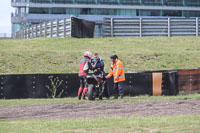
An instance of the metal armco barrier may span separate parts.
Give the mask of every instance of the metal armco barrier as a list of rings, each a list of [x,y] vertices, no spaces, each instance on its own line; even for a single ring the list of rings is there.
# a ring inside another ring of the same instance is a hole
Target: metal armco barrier
[[[32,38],[51,37],[68,37],[87,38],[93,38],[94,34],[95,22],[88,21],[86,20],[80,19],[73,17],[69,18],[67,18],[59,20],[51,21],[33,25],[24,29],[22,29],[16,33],[15,38],[18,39],[26,39]]]
[[[140,17],[142,18],[104,18],[103,27],[103,33],[104,37],[121,37],[123,36],[128,37],[132,37],[136,36],[140,37],[145,36],[169,36],[167,37],[174,36],[199,36],[200,34],[200,19],[198,18],[172,18],[152,17],[148,18],[144,17],[145,18]]]
[[[79,83],[78,74],[25,74],[23,75],[0,75],[0,98],[10,99],[25,98],[47,98],[47,94],[49,94],[50,93],[46,86],[50,86],[50,81],[49,76],[53,76],[53,77],[63,81],[61,85],[58,89],[57,94],[58,94],[63,90],[64,90],[63,95],[62,93],[61,97],[73,97],[77,96],[78,89],[79,87]],[[178,94],[177,85],[177,73],[176,71],[172,72],[168,72],[164,71],[162,72],[149,72],[131,73],[127,73],[126,76],[126,80],[124,84],[124,91],[125,95],[130,96],[143,95],[147,94],[148,95],[154,95],[154,91],[158,89],[159,89],[159,95],[174,95]],[[113,93],[113,82],[112,78],[108,80],[108,84],[110,89],[111,96]],[[155,75],[158,74],[160,75],[157,77],[152,75]],[[153,83],[157,84],[159,85],[153,85],[155,84]]]

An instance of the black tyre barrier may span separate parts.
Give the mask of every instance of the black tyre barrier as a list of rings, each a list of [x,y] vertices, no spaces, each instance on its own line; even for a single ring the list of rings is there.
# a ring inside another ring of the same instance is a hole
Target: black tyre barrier
[[[47,98],[47,94],[50,94],[50,91],[48,90],[46,86],[50,86],[51,84],[49,77],[52,76],[54,78],[58,77],[58,79],[63,81],[61,85],[59,86],[57,92],[57,96],[63,89],[64,91],[61,96],[61,98],[66,97],[73,97],[77,96],[77,94],[79,86],[79,79],[77,74],[25,74],[23,75],[0,75],[0,98],[10,99],[29,98]],[[153,89],[154,89],[152,84],[153,80],[152,78],[153,72],[147,72],[141,73],[128,73],[124,76],[126,76],[126,80],[124,83],[124,94],[128,96],[145,95],[145,94],[149,95],[153,95]],[[162,76],[162,95],[177,95],[178,93],[178,76],[177,71],[169,72],[163,71]],[[114,93],[112,87],[113,89],[113,80],[112,78],[108,80],[108,86],[110,90],[110,94],[112,95]]]
[[[175,71],[171,71],[173,72],[162,73],[162,80],[163,78],[162,82],[163,80],[162,85],[162,95],[177,95],[178,93],[178,73]]]
[[[177,95],[179,93],[178,88],[178,71],[174,70],[159,70],[157,71],[141,71],[138,73],[144,73],[148,74],[147,73],[151,74],[156,73],[162,73],[162,86],[161,84],[162,88],[161,86],[162,95]],[[151,88],[150,95],[153,95],[153,91],[154,90],[151,90],[155,88]]]
[[[132,96],[141,95],[147,94],[150,95],[152,94],[152,74],[150,73],[136,73],[132,74],[126,74],[126,80],[125,85],[128,85],[126,86],[125,87],[125,94],[128,95]]]
[[[63,80],[62,84],[58,87],[57,92],[58,95],[63,89],[64,91],[64,92],[61,97],[68,97],[75,96],[77,93],[79,82],[77,74],[35,74],[31,75],[8,75],[0,76],[2,80],[1,81],[1,82],[3,85],[1,89],[0,96],[0,98],[12,99],[21,98],[46,98],[48,93],[49,95],[50,93],[46,86],[48,85],[49,86],[51,85],[49,77],[52,76],[55,78],[58,77],[59,80]]]

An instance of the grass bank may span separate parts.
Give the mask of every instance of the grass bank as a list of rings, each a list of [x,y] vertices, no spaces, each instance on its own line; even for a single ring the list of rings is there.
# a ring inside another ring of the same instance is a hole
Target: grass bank
[[[15,40],[7,39],[9,40],[0,40],[0,74],[16,74],[39,73],[78,73],[78,66],[79,62],[82,57],[84,51],[89,50],[93,52],[98,52],[104,60],[106,65],[105,69],[108,73],[110,64],[109,56],[114,53],[117,54],[124,64],[125,72],[130,71],[152,70],[173,69],[183,69],[196,68],[200,66],[198,61],[200,57],[200,37],[147,37],[139,38],[136,37],[132,38],[102,38],[86,39],[64,38],[47,38],[37,39]]]
[[[18,133],[20,132],[39,133],[37,132],[46,133],[44,132],[53,133],[61,133],[84,132],[113,132],[120,133],[135,132],[150,133],[148,132],[155,133],[162,133],[177,132],[175,133],[189,132],[198,133],[200,130],[200,115],[179,115],[177,116],[161,116],[141,117],[137,116],[133,117],[126,117],[122,118],[122,117],[117,118],[117,117],[106,118],[78,119],[56,120],[38,120],[34,121],[34,120],[30,121],[24,120],[26,121],[4,121],[0,120],[0,132],[4,133],[7,132],[14,132]]]

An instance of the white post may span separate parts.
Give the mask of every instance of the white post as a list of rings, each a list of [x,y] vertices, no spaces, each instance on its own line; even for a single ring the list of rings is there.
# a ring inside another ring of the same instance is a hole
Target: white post
[[[45,20],[45,37],[47,37],[47,22]]]
[[[142,37],[142,18],[139,19],[140,27],[140,37]]]
[[[24,32],[24,39],[26,39],[26,33],[27,35],[26,31],[27,31],[25,27]]]
[[[19,39],[21,39],[21,31],[19,31]]]
[[[36,39],[38,36],[38,25],[35,25],[35,27]]]
[[[29,39],[31,35],[29,34],[31,33],[30,24],[28,27],[28,37]]]
[[[199,19],[197,17],[196,19],[196,36],[198,36],[199,32],[199,21],[198,23]]]
[[[34,38],[34,25],[30,27],[32,27],[32,38]]]
[[[185,0],[183,0],[183,6],[185,6]]]
[[[28,36],[28,28],[26,26],[26,36],[25,36],[27,40]]]
[[[63,35],[64,39],[66,36],[66,18],[64,18],[64,22],[63,27],[64,28],[63,31],[64,32]]]
[[[51,32],[50,35],[51,33],[50,37],[53,37],[53,21],[49,22],[51,23]]]
[[[72,25],[73,27],[72,21],[73,17],[70,17],[70,37],[72,37]]]
[[[170,18],[168,18],[168,37],[172,36],[170,34],[171,31],[170,30]]]
[[[113,20],[115,19],[111,18],[111,37],[115,36],[113,34],[113,32],[114,25]]]
[[[22,31],[22,39],[24,39],[25,30],[23,28]]]
[[[57,20],[56,27],[56,36],[59,37],[59,20]]]
[[[42,37],[42,23],[40,23],[40,37]]]

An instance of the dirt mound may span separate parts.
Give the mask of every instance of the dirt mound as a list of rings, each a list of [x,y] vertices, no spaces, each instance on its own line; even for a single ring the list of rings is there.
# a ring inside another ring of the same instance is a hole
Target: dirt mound
[[[115,117],[138,116],[146,116],[165,115],[169,115],[192,114],[200,114],[200,100],[170,100],[168,101],[162,101],[140,102],[108,102],[110,101],[104,102],[91,102],[87,103],[67,104],[58,104],[42,105],[20,106],[0,106],[0,120],[41,120],[58,119],[81,118],[85,118],[108,117]]]

